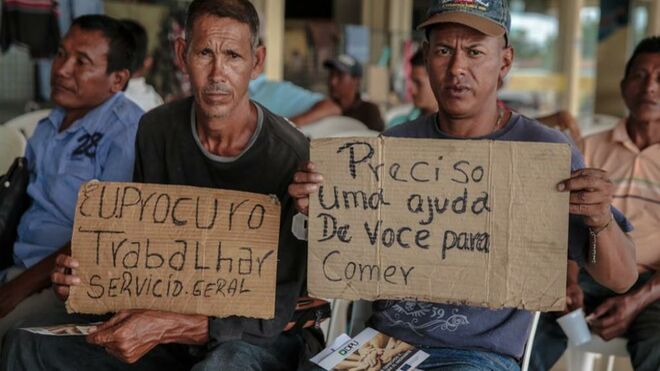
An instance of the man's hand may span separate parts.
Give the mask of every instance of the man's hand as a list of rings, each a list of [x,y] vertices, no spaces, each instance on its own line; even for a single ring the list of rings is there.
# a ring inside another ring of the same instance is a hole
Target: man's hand
[[[65,254],[61,254],[56,257],[54,270],[50,277],[53,284],[53,289],[56,295],[63,301],[67,300],[68,296],[69,296],[70,286],[75,286],[80,285],[81,282],[79,277],[71,273],[71,270],[79,267],[78,261],[69,255]]]
[[[187,315],[151,310],[125,310],[118,313],[87,336],[87,341],[105,348],[107,352],[126,363],[135,363],[153,348],[160,344],[171,343],[194,344],[202,344],[208,341],[208,317],[199,315]]]
[[[16,306],[22,302],[25,298],[32,293],[20,286],[21,280],[15,279],[10,281],[5,284],[0,286],[0,319],[11,313]]]
[[[315,164],[311,161],[300,164],[298,171],[294,175],[293,183],[289,185],[288,192],[294,199],[295,206],[298,211],[306,215],[308,214],[309,202],[309,195],[318,190],[320,184],[323,180],[323,176],[315,171]]]
[[[566,314],[573,311],[583,307],[584,300],[584,296],[583,291],[579,285],[575,282],[576,283],[569,283],[566,288],[566,310],[561,314]]]
[[[582,215],[587,225],[593,228],[601,228],[607,225],[611,219],[610,205],[614,191],[614,186],[610,180],[606,171],[600,169],[586,168],[571,172],[571,178],[558,183],[558,191],[570,191],[570,201],[569,212],[573,214]]]
[[[643,308],[639,299],[633,294],[626,294],[610,298],[605,301],[592,312],[587,318],[593,332],[599,335],[606,341],[625,334],[631,324]]]

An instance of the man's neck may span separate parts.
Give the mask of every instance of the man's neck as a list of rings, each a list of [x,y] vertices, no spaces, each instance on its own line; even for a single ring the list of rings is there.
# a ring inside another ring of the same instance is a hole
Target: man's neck
[[[507,115],[501,115],[494,101],[493,104],[486,107],[475,116],[469,117],[459,117],[453,116],[442,110],[438,111],[438,124],[440,129],[451,136],[465,138],[486,136],[503,127],[508,119]]]
[[[210,118],[206,116],[196,107],[196,128],[201,143],[207,151],[218,156],[229,157],[234,157],[238,155],[245,149],[256,129],[257,125],[257,109],[247,98],[245,102],[236,107],[230,115],[220,118]]]
[[[640,150],[643,150],[652,145],[660,143],[660,121],[636,121],[633,117],[629,117],[626,124],[627,131],[631,139]]]
[[[60,126],[59,127],[59,132],[62,132],[71,127],[73,123],[85,116],[90,110],[66,110],[64,117]]]
[[[354,95],[346,97],[341,97],[337,102],[340,106],[342,110],[343,111],[344,111],[350,108],[360,99],[358,93],[354,94]]]

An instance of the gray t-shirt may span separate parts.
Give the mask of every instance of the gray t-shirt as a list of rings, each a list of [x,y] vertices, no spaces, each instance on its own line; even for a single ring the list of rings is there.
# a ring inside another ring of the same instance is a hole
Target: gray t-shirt
[[[426,302],[385,300],[374,302],[374,313],[370,321],[371,326],[382,332],[418,346],[480,349],[507,355],[520,360],[530,330],[532,314],[528,311],[506,308],[497,310],[459,305],[434,304]],[[384,136],[411,138],[435,138],[439,139],[490,140],[567,143],[571,145],[572,156],[571,161],[572,171],[584,167],[584,162],[582,156],[569,139],[561,132],[544,126],[533,120],[514,112],[505,127],[486,136],[468,139],[453,137],[441,131],[436,123],[437,114],[428,115],[395,127],[385,132]],[[588,230],[581,217],[572,215],[569,218],[569,258],[582,265],[586,258],[588,238]],[[614,217],[625,232],[633,228],[621,213],[613,208]]]

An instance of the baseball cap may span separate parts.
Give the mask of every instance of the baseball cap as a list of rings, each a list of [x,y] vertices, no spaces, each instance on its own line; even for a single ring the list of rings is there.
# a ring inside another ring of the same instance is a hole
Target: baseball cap
[[[343,54],[333,58],[329,59],[324,62],[323,66],[328,69],[335,69],[349,74],[355,77],[362,77],[362,66],[357,59],[347,54]]]
[[[511,24],[511,20],[509,8],[507,0],[433,0],[431,5],[427,12],[426,19],[416,29],[423,29],[436,24],[443,23],[457,23],[470,27],[490,36],[498,37],[503,35],[507,37],[507,44]]]

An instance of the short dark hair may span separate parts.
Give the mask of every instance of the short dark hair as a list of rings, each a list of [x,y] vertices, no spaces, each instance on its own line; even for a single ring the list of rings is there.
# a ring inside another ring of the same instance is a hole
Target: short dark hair
[[[628,61],[626,65],[625,70],[624,79],[628,77],[634,61],[640,54],[653,53],[660,53],[660,36],[652,36],[644,39],[637,45],[632,55]]]
[[[420,47],[413,55],[410,59],[410,63],[412,67],[425,66],[423,48]]]
[[[246,0],[194,0],[188,7],[185,29],[186,37],[192,34],[194,22],[201,16],[206,15],[210,15],[222,18],[229,18],[248,25],[251,32],[251,45],[254,50],[259,44],[259,18],[256,10],[250,1]]]
[[[71,27],[76,27],[86,31],[100,31],[108,41],[107,67],[106,71],[108,74],[125,69],[131,71],[134,64],[135,52],[135,41],[129,30],[119,21],[113,18],[103,15],[84,15],[73,20]]]
[[[130,31],[134,39],[135,43],[135,51],[134,64],[132,72],[139,70],[143,65],[147,55],[148,38],[146,30],[141,24],[133,20],[125,19],[121,20],[122,24]]]

